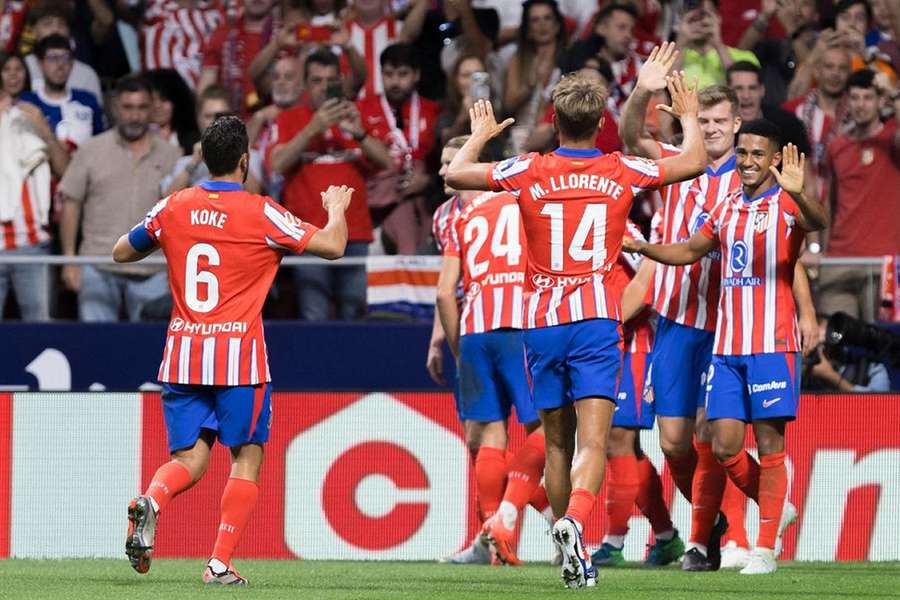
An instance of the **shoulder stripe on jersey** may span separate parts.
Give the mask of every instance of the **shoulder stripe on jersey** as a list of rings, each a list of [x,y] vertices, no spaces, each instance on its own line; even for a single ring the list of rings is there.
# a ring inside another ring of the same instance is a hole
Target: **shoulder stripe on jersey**
[[[658,166],[655,162],[644,159],[631,158],[622,155],[621,160],[626,166],[631,169],[642,174],[652,177],[659,177],[659,170]]]
[[[493,171],[493,179],[497,181],[509,178],[524,172],[528,169],[532,160],[531,158],[524,158],[516,156],[497,163]]]
[[[288,222],[283,214],[269,204],[267,202],[264,206],[264,213],[268,219],[286,235],[299,241],[303,237],[303,233],[298,229]]]
[[[291,249],[287,247],[278,243],[273,240],[267,235],[265,238],[267,244],[270,248],[288,251]]]

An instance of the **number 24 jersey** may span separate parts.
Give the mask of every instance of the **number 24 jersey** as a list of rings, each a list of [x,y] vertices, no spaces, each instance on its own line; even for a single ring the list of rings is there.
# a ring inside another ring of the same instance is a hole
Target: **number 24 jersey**
[[[626,221],[635,195],[645,190],[658,188],[663,185],[663,170],[658,162],[616,153],[603,155],[600,151],[562,148],[548,155],[533,153],[519,156],[494,164],[488,176],[489,187],[496,191],[508,191],[517,197],[524,224],[528,253],[525,287],[525,328],[538,328],[596,318],[620,319],[620,300],[628,278],[617,262],[626,228]]]

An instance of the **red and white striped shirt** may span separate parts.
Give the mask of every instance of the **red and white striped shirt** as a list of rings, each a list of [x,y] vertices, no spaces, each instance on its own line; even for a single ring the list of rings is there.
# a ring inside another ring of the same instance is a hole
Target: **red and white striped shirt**
[[[483,193],[472,199],[463,207],[451,231],[451,238],[444,255],[460,257],[464,295],[460,326],[460,335],[482,333],[503,328],[521,329],[524,311],[525,249],[525,235],[516,198],[508,193]]]
[[[256,385],[270,380],[261,311],[283,255],[287,252],[301,254],[318,228],[301,221],[269,198],[244,192],[235,184],[206,182],[199,187],[187,188],[160,201],[137,227],[162,248],[166,258],[174,306],[158,380],[169,383],[224,386]]]
[[[526,328],[546,327],[596,318],[620,319],[621,296],[628,279],[622,267],[617,265],[628,214],[636,193],[660,187],[664,178],[663,170],[657,162],[615,153],[604,155],[598,150],[560,148],[553,153],[545,155],[534,153],[518,156],[495,164],[488,174],[488,187],[496,191],[510,191],[518,200],[526,232],[528,260],[526,274]]]
[[[28,11],[28,3],[18,0],[8,0],[0,13],[0,52],[7,54],[11,54],[15,52],[18,41],[25,24]]]
[[[639,313],[625,323],[623,329],[626,351],[630,353],[649,353],[652,348],[654,331],[654,311],[650,308],[645,306]],[[619,261],[627,273],[629,280],[635,276],[643,259],[642,255],[622,252]],[[646,241],[639,228],[629,219],[626,223],[626,235],[638,241]]]
[[[175,0],[151,0],[146,10],[142,30],[142,52],[144,69],[172,68],[178,72],[191,88],[195,88],[199,79],[201,68],[203,48],[211,33],[226,20],[224,10],[217,0],[200,0],[191,8],[184,8]]]
[[[828,201],[828,193],[831,185],[826,152],[828,145],[832,138],[839,134],[842,127],[849,118],[849,113],[846,100],[842,100],[838,106],[835,117],[830,116],[818,106],[818,97],[820,93],[816,88],[806,95],[792,100],[784,104],[784,108],[794,114],[805,126],[812,151],[811,162],[817,177],[817,198],[823,203]]]
[[[41,210],[38,204],[37,178],[33,175],[23,182],[21,193],[21,203],[12,220],[0,223],[2,230],[2,250],[13,250],[49,242],[51,238],[42,223]]]
[[[684,242],[708,220],[710,215],[724,200],[727,196],[741,189],[740,178],[736,170],[736,160],[733,156],[715,171],[708,167],[705,173],[694,179],[666,186],[662,191],[663,204],[661,217],[655,217],[650,242],[666,244]],[[715,309],[719,294],[719,253],[714,251],[695,263],[683,266],[658,265],[655,271],[654,286],[654,307],[659,315],[682,325],[712,331],[715,326]],[[664,157],[678,154],[678,149],[671,146],[660,144]]]
[[[618,120],[620,116],[622,106],[633,90],[636,83],[638,73],[643,62],[636,53],[632,52],[629,56],[624,59],[615,62],[610,65],[615,80],[610,91],[608,107]]]
[[[433,237],[438,250],[441,254],[445,254],[449,243],[452,229],[461,209],[461,200],[459,195],[454,195],[439,206],[436,210],[433,216],[432,231]]]
[[[801,348],[799,331],[792,288],[795,266],[805,234],[800,225],[800,210],[792,197],[776,185],[751,200],[741,192],[733,194],[722,203],[699,231],[708,238],[719,241],[722,254],[721,265],[721,287],[713,353],[721,355],[742,355],[779,352],[799,352]]]
[[[402,22],[390,16],[384,16],[372,25],[367,27],[355,21],[350,21],[347,26],[350,37],[350,42],[353,46],[365,59],[368,73],[365,85],[360,92],[360,98],[383,94],[383,86],[380,61],[381,53],[393,42],[402,29]]]

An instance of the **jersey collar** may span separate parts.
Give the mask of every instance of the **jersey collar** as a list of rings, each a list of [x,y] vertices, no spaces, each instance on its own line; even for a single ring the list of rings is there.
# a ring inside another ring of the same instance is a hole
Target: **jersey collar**
[[[777,183],[765,191],[753,198],[748,197],[746,193],[742,193],[742,198],[745,203],[754,203],[776,194],[780,191],[780,187]]]
[[[555,152],[557,155],[570,158],[591,158],[600,156],[603,154],[601,150],[597,149],[582,149],[559,147]]]
[[[731,157],[724,163],[720,166],[718,170],[714,170],[711,166],[707,166],[706,170],[706,174],[711,177],[716,177],[720,176],[729,171],[736,170],[736,155],[732,152]]]
[[[218,192],[233,191],[240,191],[242,187],[241,183],[234,182],[211,180],[206,180],[200,184],[200,187],[208,191]]]

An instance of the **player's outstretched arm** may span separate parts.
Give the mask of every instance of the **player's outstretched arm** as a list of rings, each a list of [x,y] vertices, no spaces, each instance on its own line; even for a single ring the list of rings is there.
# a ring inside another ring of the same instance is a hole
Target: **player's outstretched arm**
[[[459,314],[456,296],[456,292],[461,273],[460,258],[455,256],[444,256],[438,282],[436,302],[439,316],[447,342],[455,357],[459,356],[459,333],[460,329]]]
[[[159,246],[155,244],[147,248],[137,249],[132,244],[130,233],[120,236],[113,249],[113,260],[118,263],[127,263],[139,261],[148,256],[157,250]]]
[[[627,152],[649,159],[660,159],[661,153],[658,143],[645,132],[645,120],[646,110],[650,100],[655,93],[666,89],[667,85],[666,79],[678,56],[678,51],[674,43],[665,42],[659,47],[654,47],[649,57],[640,69],[635,87],[624,106],[620,126],[620,133]]]
[[[643,260],[640,265],[636,274],[628,284],[623,292],[621,304],[622,308],[622,321],[627,321],[639,314],[645,305],[645,299],[655,272],[656,264],[651,260]]]
[[[672,101],[671,106],[657,105],[658,109],[669,113],[680,120],[684,134],[681,154],[663,159],[658,162],[663,168],[665,185],[694,178],[702,173],[706,167],[708,161],[698,120],[699,105],[696,82],[692,85],[687,83],[683,72],[676,72],[667,78],[667,85]]]
[[[623,251],[639,253],[657,262],[670,265],[685,265],[695,262],[717,247],[718,242],[706,236],[699,230],[687,242],[671,244],[652,244],[627,238],[623,239]]]
[[[807,275],[804,265],[798,260],[795,264],[795,269],[792,290],[797,308],[798,320],[802,341],[802,351],[804,356],[809,356],[818,344],[819,334],[815,308]]]
[[[310,239],[305,251],[323,258],[330,259],[336,259],[343,256],[348,238],[348,228],[345,213],[350,204],[354,188],[344,186],[330,186],[326,191],[321,193],[324,207],[328,214],[328,221],[326,226],[314,233]]]
[[[478,100],[469,111],[471,123],[471,137],[456,154],[449,166],[445,180],[449,186],[457,190],[477,190],[490,191],[488,176],[492,167],[491,163],[479,163],[478,158],[486,144],[493,138],[501,134],[506,128],[514,123],[514,119],[509,118],[499,124],[496,121],[491,103],[486,100]]]
[[[828,223],[827,216],[824,208],[818,201],[810,200],[804,192],[805,164],[805,154],[801,153],[795,145],[789,143],[782,149],[782,157],[781,172],[774,166],[769,166],[770,170],[783,190],[788,193],[797,204],[800,210],[800,216],[801,226],[808,231],[816,231],[824,229]]]

